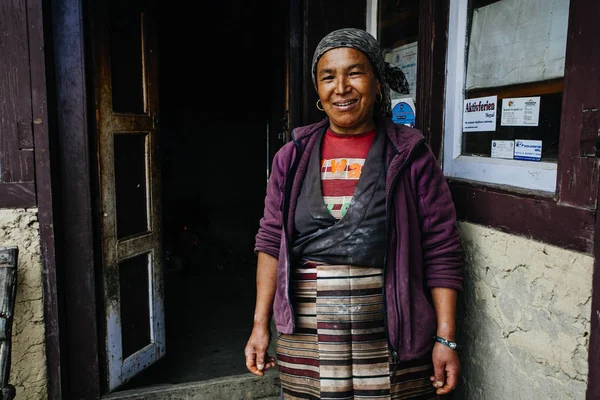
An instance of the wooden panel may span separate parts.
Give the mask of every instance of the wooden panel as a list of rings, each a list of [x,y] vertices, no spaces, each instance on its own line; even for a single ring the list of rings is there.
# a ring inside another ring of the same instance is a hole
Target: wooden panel
[[[85,364],[85,368],[71,368],[66,386],[61,389],[64,395],[54,394],[48,399],[100,399],[99,349],[96,299],[95,258],[93,240],[92,199],[90,174],[95,164],[90,159],[90,155],[95,153],[94,143],[88,143],[88,128],[84,58],[84,35],[82,2],[78,0],[52,0],[52,21],[56,99],[61,111],[56,115],[56,156],[57,160],[56,173],[60,183],[56,188],[58,214],[56,218],[57,238],[63,281],[64,314],[68,317],[63,321],[62,329],[68,339],[63,339],[64,346],[62,350],[63,363],[76,366]],[[61,386],[55,374],[49,377],[49,391]]]
[[[583,253],[592,254],[594,250],[594,235],[595,217],[594,212],[579,208],[559,205],[554,199],[531,195],[524,195],[487,187],[479,187],[462,182],[450,181],[450,186],[459,219],[465,221],[488,226],[508,233],[520,235],[542,242]],[[560,221],[560,229],[556,221]]]
[[[565,67],[563,106],[561,125],[558,175],[559,203],[592,209],[596,209],[596,205],[598,190],[598,181],[599,165],[597,158],[580,157],[581,136],[583,127],[584,110],[600,109],[600,68],[600,52],[589,50],[600,48],[600,25],[597,21],[600,14],[600,2],[593,0],[572,0],[570,4]]]
[[[581,152],[577,145],[585,144],[586,139],[598,134],[598,118],[597,111],[600,107],[600,94],[598,88],[600,84],[600,53],[589,49],[597,49],[600,44],[600,25],[597,20],[600,15],[600,2],[593,0],[571,0],[570,17],[570,25],[568,35],[566,83],[567,87],[563,107],[568,108],[570,113],[564,121],[561,139],[567,143],[568,147],[564,146],[564,159],[572,159]],[[591,322],[588,361],[588,383],[586,399],[591,400],[600,398],[600,222],[597,201],[600,189],[598,185],[598,158],[580,158],[573,168],[559,169],[561,201],[576,203],[596,209],[596,226],[594,252],[595,259],[592,286]],[[583,182],[576,175],[584,173],[591,177]],[[577,187],[571,192],[566,192],[566,187]]]
[[[10,183],[0,182],[0,208],[26,208],[35,207],[36,205],[35,185],[33,182],[23,183]]]
[[[496,95],[500,98],[534,96],[553,93],[559,93],[563,92],[564,82],[563,78],[551,80],[499,87],[478,89],[469,90],[465,95],[465,98],[469,98],[484,97]]]
[[[288,86],[286,102],[287,102],[288,116],[287,135],[291,133],[291,127],[299,126],[302,122],[303,118],[302,108],[304,103],[303,98],[304,89],[303,85],[302,74],[304,60],[302,47],[303,43],[303,27],[304,23],[303,14],[303,0],[289,0],[289,39],[287,52],[288,66],[287,84]],[[291,139],[288,136],[286,140]]]
[[[580,141],[580,157],[597,157],[598,151],[598,143],[600,130],[599,115],[598,109],[584,109],[582,115],[582,127]]]
[[[596,215],[594,255],[594,266],[592,280],[592,296],[590,322],[591,320],[588,358],[588,384],[586,396],[586,400],[595,400],[600,398],[600,218]]]
[[[61,357],[61,339],[59,325],[58,283],[56,271],[54,221],[51,174],[48,118],[45,47],[44,24],[42,0],[27,0],[27,27],[29,35],[28,48],[29,52],[31,89],[30,94],[30,127],[33,137],[23,137],[22,145],[31,148],[35,142],[35,177],[37,196],[38,218],[40,234],[40,253],[43,271],[43,286],[44,320],[47,380],[47,393],[48,399],[63,399],[61,383],[63,375],[63,366]],[[34,151],[20,151],[20,154],[29,153],[31,167],[29,171],[33,174]],[[23,180],[30,179],[23,174]]]
[[[30,62],[28,51],[29,47],[27,11],[27,0],[10,0],[0,2],[0,57],[2,61],[2,68],[0,68],[0,91],[4,100],[0,105],[0,133],[0,181],[7,182],[32,182],[34,178],[33,152],[29,151],[19,151],[19,126],[31,125],[33,121],[31,103]]]
[[[441,2],[433,0],[421,0],[420,5],[418,51],[417,93],[416,116],[416,127],[422,131],[431,147],[434,154],[439,158],[441,152],[443,133],[445,98],[444,94],[445,90],[447,41],[449,7],[448,2]]]

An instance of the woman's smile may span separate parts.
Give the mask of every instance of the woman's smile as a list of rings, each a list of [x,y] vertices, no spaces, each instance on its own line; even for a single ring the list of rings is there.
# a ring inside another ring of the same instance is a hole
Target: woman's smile
[[[354,99],[352,100],[347,100],[338,102],[334,102],[333,105],[337,107],[348,109],[350,109],[350,105],[351,106],[357,103],[358,100]]]

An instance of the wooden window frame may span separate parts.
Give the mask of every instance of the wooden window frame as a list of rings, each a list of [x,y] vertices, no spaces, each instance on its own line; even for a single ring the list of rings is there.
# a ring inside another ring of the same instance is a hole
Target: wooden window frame
[[[586,4],[590,7],[596,7],[591,0],[571,0],[567,38],[563,100],[561,119],[559,153],[557,167],[556,192],[552,194],[536,191],[461,179],[449,178],[449,184],[457,205],[457,213],[460,220],[488,226],[510,233],[521,235],[564,248],[592,255],[594,248],[594,230],[598,183],[595,179],[598,175],[598,163],[595,157],[581,156],[580,145],[590,141],[590,132],[598,130],[598,117],[584,117],[584,113],[594,113],[600,102],[600,97],[591,88],[600,83],[600,77],[594,75],[593,67],[586,71],[582,70],[582,65],[599,65],[600,57],[589,52],[591,38],[597,30],[586,16]],[[443,128],[433,134],[440,139],[443,135]],[[581,28],[591,36],[579,34]],[[438,60],[438,69],[446,69]],[[556,229],[558,220],[562,229]]]
[[[528,93],[535,89],[544,92],[562,90],[562,78],[558,85],[554,82],[544,85],[540,83],[534,84],[505,86],[501,88],[480,89],[465,91],[466,78],[465,49],[468,45],[469,0],[450,0],[451,5],[449,42],[447,68],[448,75],[446,93],[446,112],[445,116],[446,128],[443,162],[444,171],[448,177],[465,180],[481,182],[485,184],[506,185],[542,192],[547,196],[553,196],[556,191],[557,175],[557,162],[550,162],[546,160],[535,162],[502,159],[474,156],[466,154],[462,151],[463,136],[462,123],[464,99],[489,95],[498,95],[498,103],[508,95],[515,95],[530,96],[522,89],[528,89]]]

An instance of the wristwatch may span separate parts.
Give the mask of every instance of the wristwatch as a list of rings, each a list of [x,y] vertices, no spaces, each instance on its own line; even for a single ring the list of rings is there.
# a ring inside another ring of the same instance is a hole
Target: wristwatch
[[[458,346],[459,347],[457,343],[438,336],[437,335],[432,338],[437,342],[448,347],[453,350],[458,350]]]

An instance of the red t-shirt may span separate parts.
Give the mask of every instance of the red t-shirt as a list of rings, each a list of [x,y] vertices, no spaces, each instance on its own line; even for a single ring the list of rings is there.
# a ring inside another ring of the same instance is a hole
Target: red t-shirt
[[[362,171],[368,152],[375,137],[376,132],[372,131],[359,134],[346,135],[338,134],[328,129],[325,134],[322,146],[321,163],[321,177],[323,200],[328,209],[336,219],[341,219],[345,214],[349,206]]]

